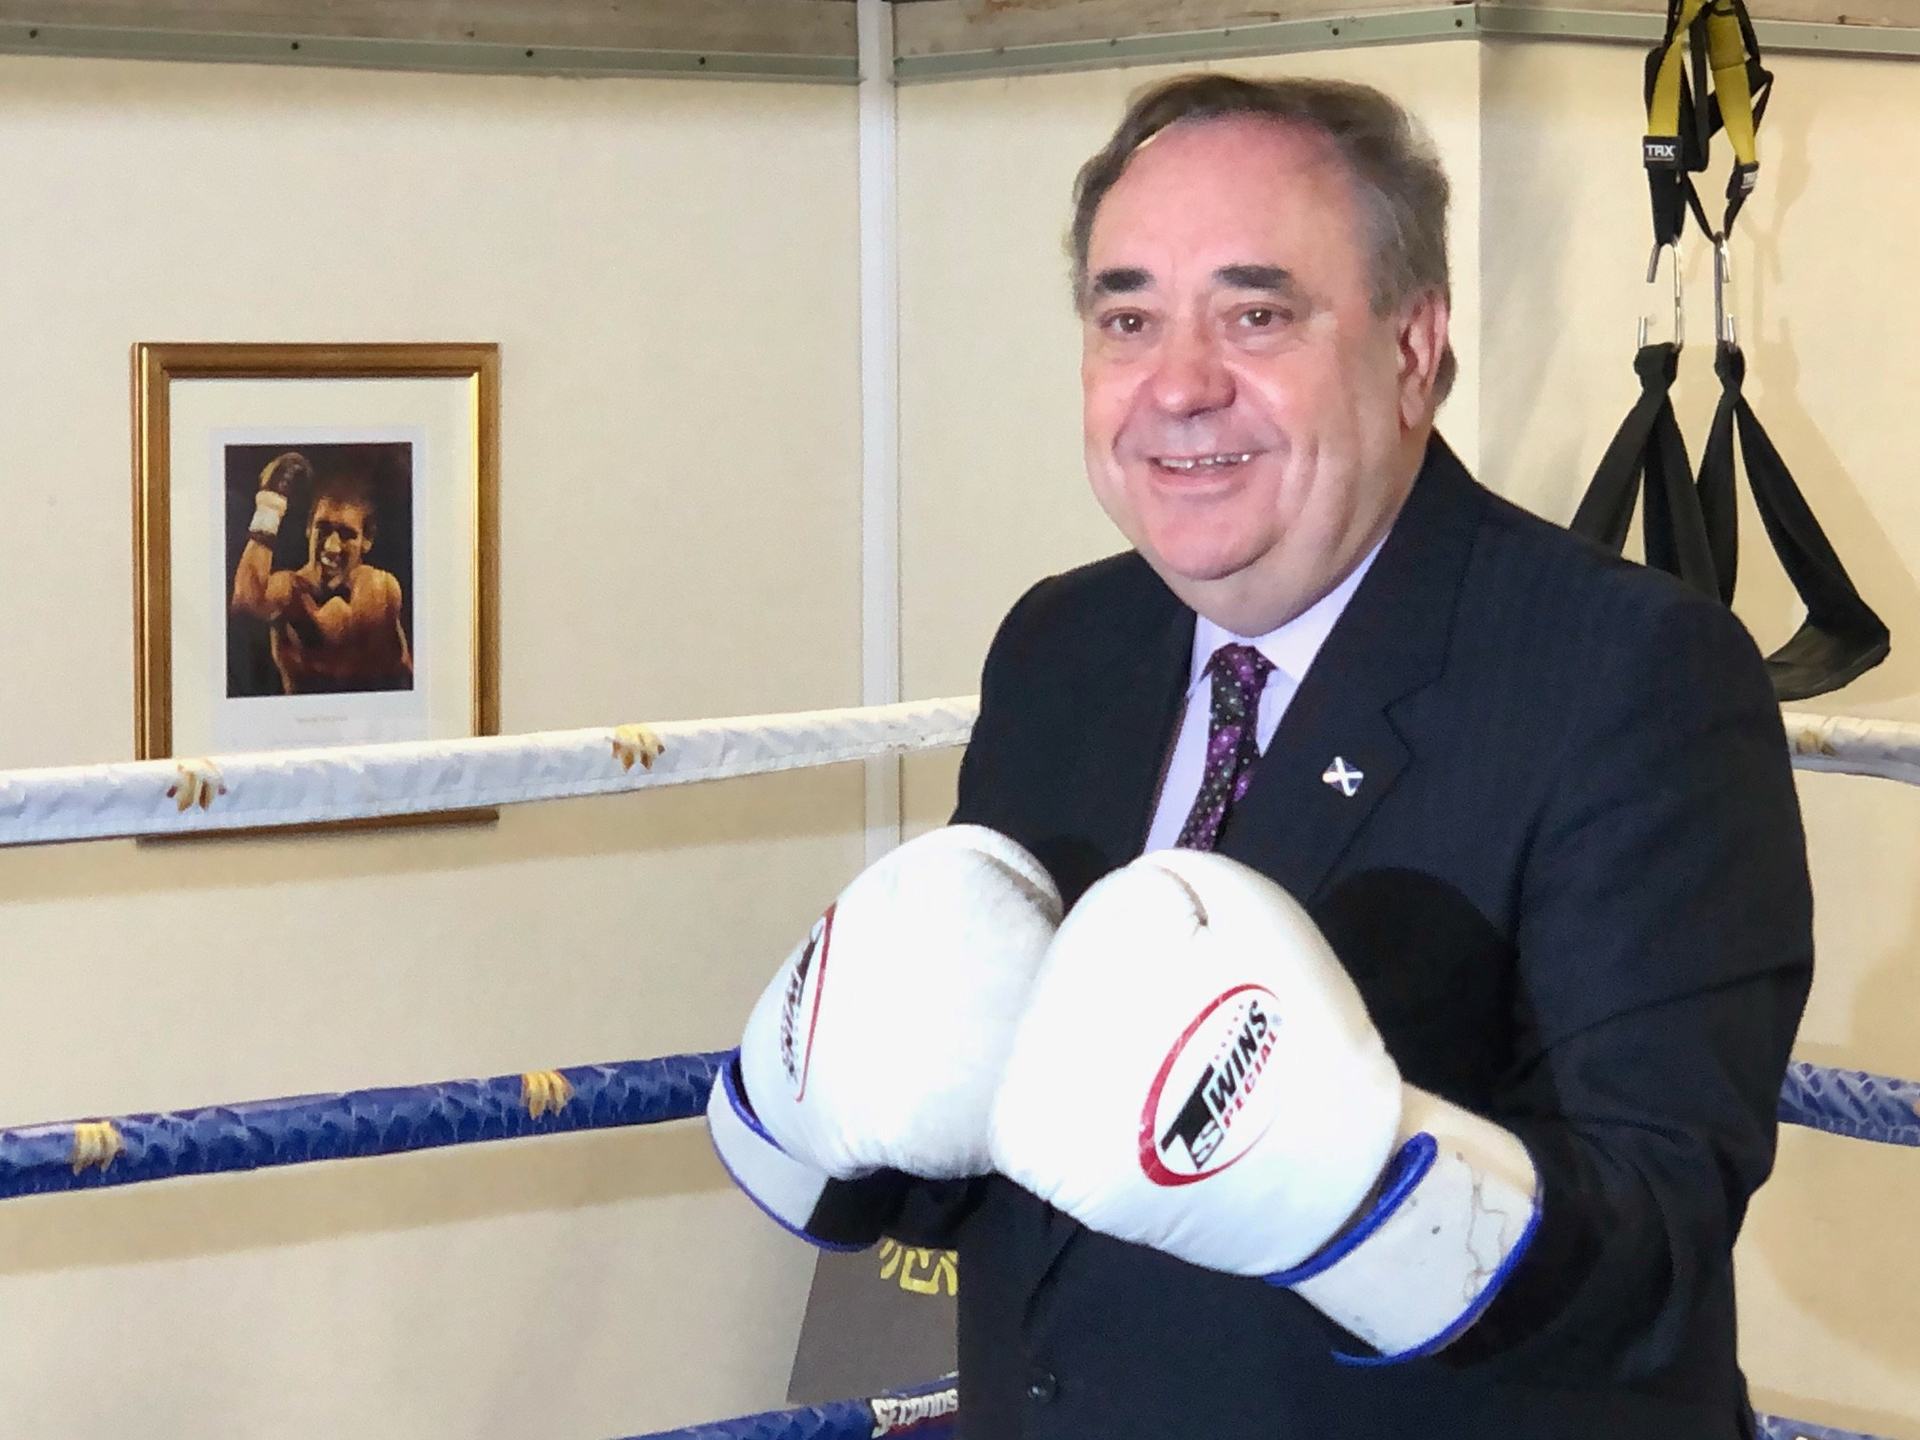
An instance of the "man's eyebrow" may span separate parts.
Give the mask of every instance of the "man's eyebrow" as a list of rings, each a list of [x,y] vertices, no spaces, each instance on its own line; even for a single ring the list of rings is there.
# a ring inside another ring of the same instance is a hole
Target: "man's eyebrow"
[[[1298,288],[1291,272],[1282,267],[1263,264],[1234,264],[1221,267],[1214,272],[1214,278],[1221,285],[1227,288],[1276,292],[1289,291]]]
[[[1091,296],[1139,293],[1151,287],[1152,279],[1147,269],[1136,267],[1118,267],[1102,270],[1092,277],[1088,287],[1088,292]]]

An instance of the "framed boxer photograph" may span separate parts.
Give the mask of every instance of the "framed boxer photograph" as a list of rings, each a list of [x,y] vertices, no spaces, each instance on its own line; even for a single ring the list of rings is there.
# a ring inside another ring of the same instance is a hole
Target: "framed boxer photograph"
[[[497,515],[498,348],[488,344],[142,344],[133,350],[136,756],[143,759],[365,742],[461,738],[497,732]]]

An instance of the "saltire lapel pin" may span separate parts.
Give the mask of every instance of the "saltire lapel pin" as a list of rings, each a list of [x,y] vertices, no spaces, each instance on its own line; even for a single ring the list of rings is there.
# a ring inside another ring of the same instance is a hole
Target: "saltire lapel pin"
[[[1349,765],[1342,757],[1336,756],[1322,776],[1323,783],[1337,790],[1345,797],[1352,798],[1357,792],[1364,779],[1363,771]]]

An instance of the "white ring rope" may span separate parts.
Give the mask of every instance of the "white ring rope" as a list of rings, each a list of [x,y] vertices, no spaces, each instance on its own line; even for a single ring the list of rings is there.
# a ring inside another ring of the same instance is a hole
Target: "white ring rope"
[[[558,731],[451,741],[394,743],[0,772],[0,846],[147,835],[168,835],[489,808],[532,801],[610,794],[660,786],[740,777],[963,745],[978,710],[973,696],[885,706]],[[1784,718],[1795,767],[1920,783],[1920,723],[1787,713]]]
[[[1920,725],[1915,722],[1787,712],[1783,716],[1795,767],[1807,770],[1884,778],[1920,786]]]
[[[179,759],[0,772],[0,846],[141,835],[166,835],[478,809],[532,801],[611,794],[661,786],[748,776],[964,745],[978,707],[971,697],[888,706],[546,732],[450,741],[394,743],[255,753],[212,759]]]

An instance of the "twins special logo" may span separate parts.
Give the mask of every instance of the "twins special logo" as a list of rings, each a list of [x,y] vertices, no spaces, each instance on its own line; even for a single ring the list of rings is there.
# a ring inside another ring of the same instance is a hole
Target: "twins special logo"
[[[939,1419],[957,1414],[959,1406],[956,1385],[926,1395],[903,1397],[878,1397],[868,1402],[873,1412],[872,1438],[900,1434],[919,1429]]]
[[[781,1062],[795,1093],[796,1101],[804,1099],[809,1065],[831,939],[834,906],[830,906],[813,927],[793,965],[782,1006],[779,1043]]]
[[[1277,1041],[1277,998],[1263,987],[1248,984],[1227,991],[1209,1003],[1178,1038],[1163,1061],[1146,1098],[1140,1121],[1139,1158],[1145,1175],[1163,1187],[1190,1184],[1220,1172],[1244,1157],[1271,1124],[1278,1106],[1278,1086],[1260,1084]]]

